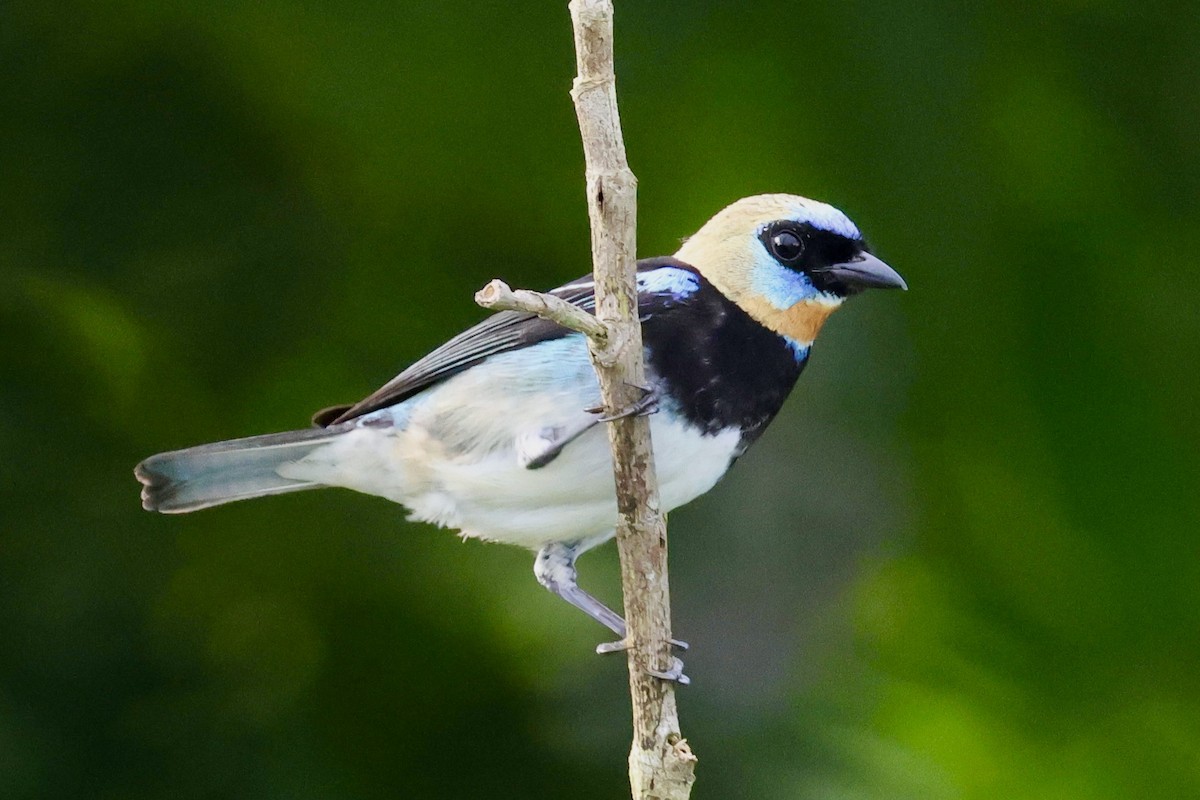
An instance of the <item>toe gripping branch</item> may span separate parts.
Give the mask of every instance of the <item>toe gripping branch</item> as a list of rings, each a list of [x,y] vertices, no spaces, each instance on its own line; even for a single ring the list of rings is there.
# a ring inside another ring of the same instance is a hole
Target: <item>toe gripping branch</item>
[[[671,656],[668,668],[664,670],[647,669],[645,673],[662,680],[675,682],[681,685],[690,685],[690,679],[684,672],[684,663],[678,656]],[[607,654],[627,651],[631,645],[626,638],[617,641],[601,643],[595,648],[598,654]],[[671,646],[680,650],[688,650],[688,643],[673,639],[669,641]]]
[[[597,422],[610,422],[625,418],[649,415],[658,412],[659,392],[656,387],[637,384],[627,384],[643,393],[641,398],[625,408],[611,414],[606,414],[606,408],[602,405],[592,407],[585,409],[586,413],[603,415],[598,418]]]

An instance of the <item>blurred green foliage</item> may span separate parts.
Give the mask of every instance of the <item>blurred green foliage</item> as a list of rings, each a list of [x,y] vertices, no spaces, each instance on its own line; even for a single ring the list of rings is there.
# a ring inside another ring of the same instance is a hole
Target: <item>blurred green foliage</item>
[[[621,797],[629,713],[622,662],[590,655],[605,633],[535,585],[529,554],[410,524],[388,502],[334,491],[276,498],[175,519],[140,511],[131,465],[157,450],[305,425],[310,410],[359,397],[478,316],[470,293],[496,275],[522,286],[551,287],[588,269],[581,156],[568,89],[574,65],[563,3],[13,2],[0,10],[0,798]],[[1066,1],[1025,8],[998,3],[619,3],[617,41],[622,116],[640,189],[640,252],[661,255],[733,198],[769,190],[805,193],[845,208],[913,287],[907,295],[865,295],[833,319],[795,396],[769,435],[714,492],[671,518],[676,631],[693,644],[681,717],[702,759],[696,798],[1173,798],[1200,795],[1200,316],[1196,254],[1200,252],[1200,19],[1189,5]],[[612,548],[583,561],[584,583],[617,601]]]

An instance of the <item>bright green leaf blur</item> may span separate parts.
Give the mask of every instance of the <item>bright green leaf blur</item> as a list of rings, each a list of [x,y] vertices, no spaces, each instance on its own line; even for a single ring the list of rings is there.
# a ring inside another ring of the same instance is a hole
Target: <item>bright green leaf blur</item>
[[[14,2],[0,9],[0,751],[0,798],[612,798],[624,795],[629,713],[623,661],[590,654],[606,632],[536,586],[530,554],[407,523],[398,506],[340,491],[271,498],[179,518],[141,512],[131,466],[157,450],[306,425],[312,410],[360,397],[480,315],[470,296],[490,278],[546,289],[589,269],[581,153],[568,91],[574,68],[566,3]],[[640,181],[640,253],[663,255],[729,201],[766,190],[809,194],[847,210],[912,291],[861,296],[832,320],[795,395],[771,431],[713,493],[671,516],[675,632],[692,643],[681,717],[701,760],[695,798],[1170,798],[1200,796],[1200,177],[1200,15],[1185,4],[802,4],[617,1],[619,91],[630,159]],[[611,546],[581,562],[584,584],[617,603],[616,559]]]

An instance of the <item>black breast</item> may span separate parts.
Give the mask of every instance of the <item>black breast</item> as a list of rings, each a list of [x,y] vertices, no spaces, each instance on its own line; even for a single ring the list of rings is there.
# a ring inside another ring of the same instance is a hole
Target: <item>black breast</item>
[[[762,326],[701,277],[698,291],[668,313],[652,315],[644,321],[643,330],[649,365],[685,419],[709,435],[734,426],[743,431],[742,448],[751,445],[779,410],[805,365],[808,354],[799,359],[786,339]]]

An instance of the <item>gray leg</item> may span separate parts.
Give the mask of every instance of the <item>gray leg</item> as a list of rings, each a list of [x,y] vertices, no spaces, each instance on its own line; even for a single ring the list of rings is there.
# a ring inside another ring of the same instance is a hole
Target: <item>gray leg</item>
[[[621,639],[616,642],[597,645],[596,651],[601,654],[624,651],[628,646],[626,639],[626,624],[623,618],[578,586],[575,561],[581,550],[579,543],[553,543],[543,547],[536,556],[534,571],[539,583],[611,630]],[[665,671],[648,670],[649,674],[662,679],[675,681],[686,685],[691,681],[683,672],[683,662],[672,656],[670,667]],[[672,645],[681,649],[687,649],[688,645],[682,641],[671,640]]]
[[[626,409],[611,415],[606,415],[602,406],[585,409],[587,416],[571,424],[541,428],[522,433],[515,441],[518,462],[527,469],[534,470],[542,468],[555,460],[566,446],[601,422],[610,422],[626,417],[647,415],[657,411],[658,391],[651,387],[637,386],[644,396]]]
[[[571,425],[547,427],[525,432],[515,440],[518,462],[527,469],[533,470],[542,468],[553,461],[567,445],[603,420],[593,415],[581,418],[578,422]]]
[[[552,592],[581,610],[623,639],[627,633],[624,619],[577,585],[577,572],[574,565],[579,552],[578,545],[573,543],[552,543],[542,548],[538,553],[535,561],[534,572],[539,582]]]

